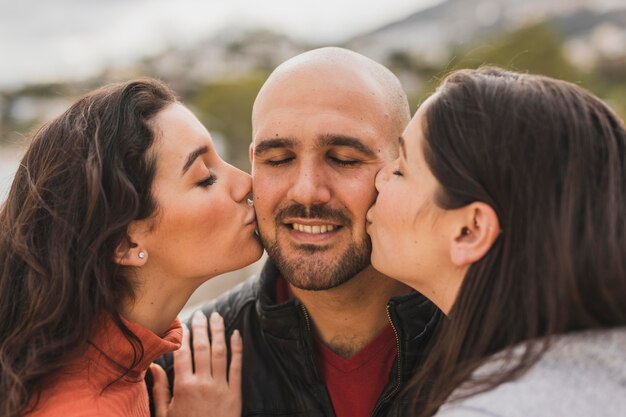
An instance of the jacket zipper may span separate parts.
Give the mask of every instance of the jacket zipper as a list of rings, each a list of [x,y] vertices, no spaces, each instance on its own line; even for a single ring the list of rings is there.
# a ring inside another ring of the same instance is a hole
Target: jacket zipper
[[[393,330],[395,337],[396,341],[397,353],[397,367],[398,375],[397,382],[393,390],[383,397],[381,401],[378,402],[372,413],[372,417],[376,416],[383,403],[387,401],[399,391],[402,382],[401,363],[401,358],[400,339],[396,328],[391,317],[390,309],[390,305],[388,304],[386,309],[387,315],[388,320]]]
[[[312,332],[311,334],[310,319],[308,313],[304,304],[300,303],[300,306],[304,316],[308,333],[309,337],[311,337]],[[331,414],[329,415],[335,416],[334,409],[333,411],[332,403],[329,396],[327,396],[328,401],[329,401],[328,405],[331,408],[327,411]],[[313,368],[313,369],[316,374],[318,379],[319,379],[319,374],[317,374],[317,370],[314,360],[312,364]]]
[[[310,322],[309,316],[304,304],[300,303],[300,306],[303,312],[305,319],[307,327],[309,334],[311,333]]]

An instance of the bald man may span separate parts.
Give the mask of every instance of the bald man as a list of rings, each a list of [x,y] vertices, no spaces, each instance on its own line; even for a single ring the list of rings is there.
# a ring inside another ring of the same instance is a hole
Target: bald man
[[[416,369],[431,333],[440,318],[440,312],[423,296],[374,270],[370,264],[371,245],[365,227],[366,212],[375,199],[374,176],[384,165],[397,157],[398,139],[410,118],[407,99],[396,77],[385,67],[359,54],[341,48],[323,48],[304,53],[285,62],[272,73],[260,91],[253,107],[253,142],[250,148],[254,193],[259,234],[270,258],[261,273],[203,308],[205,315],[217,310],[224,318],[227,334],[239,328],[243,339],[243,416],[323,416],[356,417],[407,415],[411,399],[394,401]]]

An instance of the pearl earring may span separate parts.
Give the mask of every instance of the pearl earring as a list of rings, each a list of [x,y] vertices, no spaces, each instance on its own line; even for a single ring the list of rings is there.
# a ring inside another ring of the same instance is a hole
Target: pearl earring
[[[146,257],[146,253],[144,251],[140,251],[138,254],[138,258],[143,259]]]

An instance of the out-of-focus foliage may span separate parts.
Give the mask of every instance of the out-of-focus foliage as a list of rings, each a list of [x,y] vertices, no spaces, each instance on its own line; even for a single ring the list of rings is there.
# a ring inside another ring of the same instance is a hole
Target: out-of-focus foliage
[[[541,24],[526,27],[514,32],[501,35],[496,38],[488,40],[481,46],[473,48],[466,52],[459,51],[454,54],[450,63],[454,68],[473,68],[486,64],[493,64],[519,71],[526,71],[581,83],[588,81],[586,75],[566,59],[562,51],[563,41],[557,32],[549,26]]]
[[[563,38],[548,24],[534,24],[512,32],[501,34],[496,37],[483,40],[479,45],[453,51],[445,66],[441,68],[425,65],[418,60],[400,52],[395,52],[390,55],[390,67],[398,72],[415,74],[422,79],[421,88],[410,93],[411,108],[415,109],[424,98],[431,94],[445,76],[456,69],[465,68],[475,68],[486,65],[494,65],[517,71],[541,74],[570,81],[590,90],[605,100],[622,118],[626,120],[626,56],[619,59],[600,59],[594,68],[585,70],[572,64],[563,53]]]
[[[222,156],[235,165],[245,170],[249,169],[248,151],[252,136],[251,117],[252,107],[257,94],[263,83],[269,74],[265,73],[253,73],[246,77],[225,81],[206,84],[197,88],[189,97],[186,102],[206,127],[214,136],[218,136],[226,142],[227,154]]]

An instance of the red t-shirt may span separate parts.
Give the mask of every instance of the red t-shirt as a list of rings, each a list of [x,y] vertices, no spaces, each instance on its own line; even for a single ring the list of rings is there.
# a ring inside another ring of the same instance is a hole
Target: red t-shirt
[[[384,388],[388,383],[391,371],[397,352],[395,335],[390,323],[366,346],[360,351],[349,358],[345,359],[335,353],[315,337],[314,342],[315,357],[317,368],[325,382],[329,394],[337,417],[370,417],[373,410]],[[292,297],[289,287],[285,280],[278,278],[277,283],[277,302],[283,302]]]
[[[373,410],[384,388],[388,382],[390,374],[396,355],[396,339],[392,328],[389,324],[379,335],[360,351],[346,360],[336,354],[316,338],[315,349],[316,364],[325,381],[337,417],[370,417]]]

